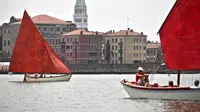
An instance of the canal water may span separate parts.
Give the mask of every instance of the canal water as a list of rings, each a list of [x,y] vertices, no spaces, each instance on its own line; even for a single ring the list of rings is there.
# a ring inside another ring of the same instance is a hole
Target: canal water
[[[107,75],[104,74],[100,75],[73,75],[69,82],[38,83],[22,83],[23,75],[0,75],[0,112],[200,112],[200,102],[190,101],[168,100],[161,100],[139,99],[131,99],[126,92],[122,86],[119,81],[123,79],[130,80],[135,80],[135,75],[114,75],[111,74]],[[176,75],[160,74],[153,74],[151,78],[152,83],[157,82],[166,86],[169,80],[176,82]],[[192,86],[195,79],[200,80],[200,74],[193,75],[187,74],[181,76],[181,86]]]

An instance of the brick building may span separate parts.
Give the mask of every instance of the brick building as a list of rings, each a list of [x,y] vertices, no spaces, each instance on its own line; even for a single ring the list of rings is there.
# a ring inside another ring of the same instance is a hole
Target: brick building
[[[75,63],[83,64],[100,63],[101,63],[102,57],[102,41],[103,35],[102,33],[89,31],[86,29],[80,29],[67,33],[63,34],[61,38],[61,42],[62,60],[65,61],[66,63],[77,64]]]

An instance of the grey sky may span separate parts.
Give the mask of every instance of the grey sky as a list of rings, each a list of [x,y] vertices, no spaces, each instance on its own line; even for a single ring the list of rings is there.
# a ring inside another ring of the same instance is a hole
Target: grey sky
[[[112,29],[116,31],[127,28],[127,18],[129,18],[128,25],[132,29],[137,32],[143,32],[148,35],[148,40],[160,40],[156,34],[166,17],[168,13],[172,7],[176,0],[85,0],[88,10],[88,17],[89,15],[88,24],[89,30],[98,31],[107,31]],[[73,14],[75,2],[77,0],[0,0],[0,25],[4,22],[8,22],[11,16],[20,17],[21,19],[25,8],[31,17],[40,14],[45,14],[64,20],[73,20]]]

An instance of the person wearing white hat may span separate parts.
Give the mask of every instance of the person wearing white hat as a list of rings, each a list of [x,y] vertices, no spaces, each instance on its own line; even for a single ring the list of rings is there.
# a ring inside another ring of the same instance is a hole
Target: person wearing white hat
[[[145,86],[147,84],[149,84],[149,81],[148,76],[150,75],[146,75],[144,72],[144,69],[142,67],[138,67],[136,77],[136,82],[138,85]]]

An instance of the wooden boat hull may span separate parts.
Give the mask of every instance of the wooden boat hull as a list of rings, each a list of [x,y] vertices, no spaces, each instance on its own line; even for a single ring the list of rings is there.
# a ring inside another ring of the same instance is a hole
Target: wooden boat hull
[[[72,75],[73,74],[68,74],[70,75],[64,75],[58,76],[48,77],[38,78],[30,77],[26,77],[26,80],[23,82],[52,82],[65,81],[69,81],[71,79]]]
[[[128,82],[120,81],[120,82],[123,86],[131,98],[139,98],[156,99],[163,99],[180,100],[200,100],[200,88],[181,87],[180,88],[176,87],[175,88],[159,87],[149,87],[139,86],[130,82]]]

